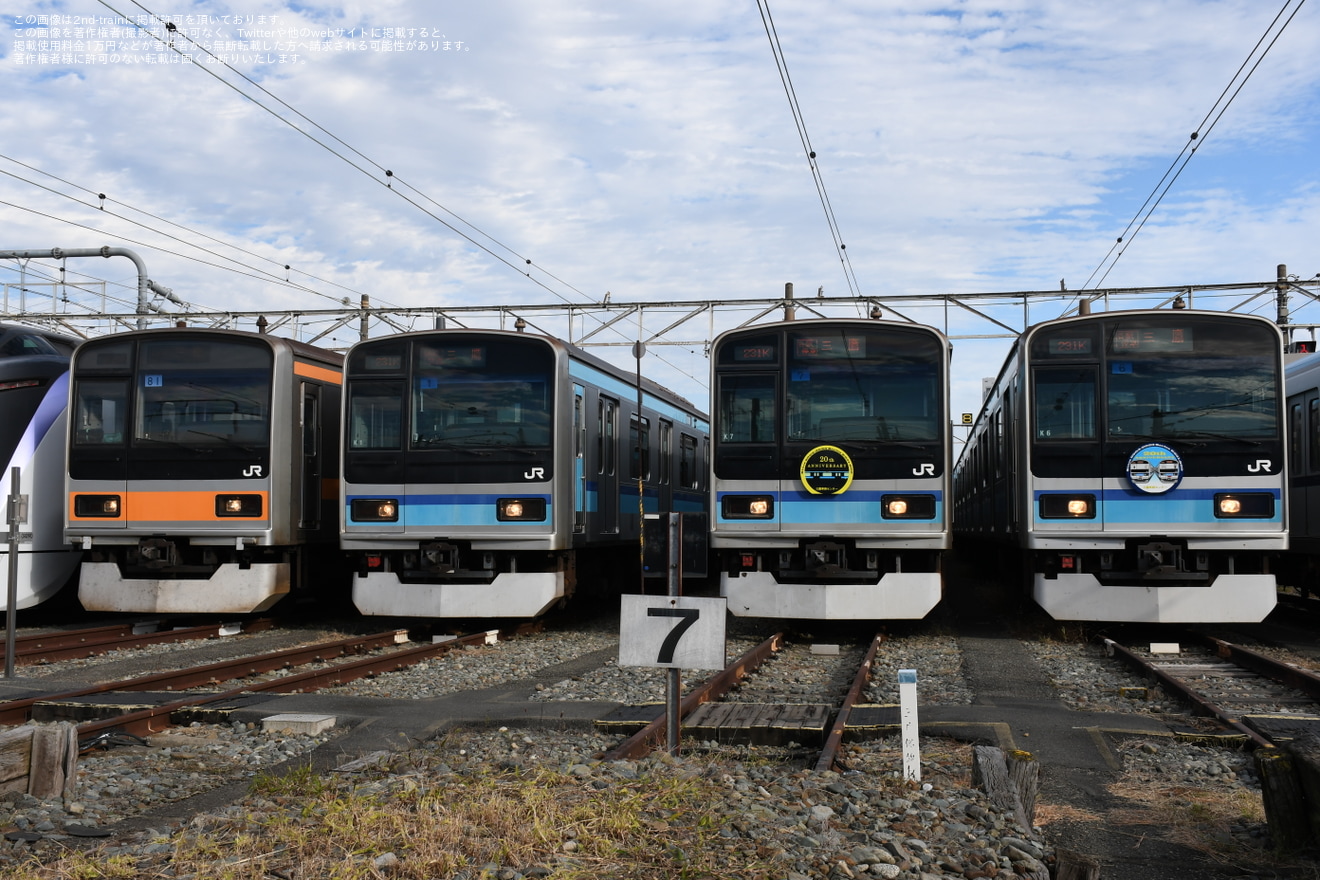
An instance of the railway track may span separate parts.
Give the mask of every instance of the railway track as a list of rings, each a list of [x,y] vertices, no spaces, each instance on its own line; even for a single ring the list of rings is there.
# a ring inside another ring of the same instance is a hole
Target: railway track
[[[791,646],[785,632],[776,632],[682,698],[679,704],[680,725],[693,735],[725,741],[765,744],[786,736],[809,742],[817,732],[824,738],[815,767],[817,771],[834,769],[852,710],[861,701],[869,683],[872,664],[884,637],[877,633],[852,671],[850,686],[835,705],[818,702],[828,695],[816,691],[812,703],[797,702],[783,693],[771,694],[775,702],[761,702],[765,694],[745,695],[737,691],[779,653],[788,650],[809,651],[807,644]],[[669,718],[662,713],[605,755],[608,760],[635,759],[663,746]],[[858,652],[841,653],[840,665],[846,665]]]
[[[79,741],[110,732],[142,737],[170,727],[174,713],[236,698],[246,694],[309,692],[400,669],[470,645],[488,644],[492,639],[508,638],[540,628],[534,623],[500,631],[484,631],[430,644],[401,647],[409,641],[407,630],[392,630],[323,642],[158,673],[0,702],[0,724],[15,725],[30,721],[34,707],[94,696],[151,691],[171,693],[202,689],[152,707],[77,724]],[[241,680],[242,685],[216,691],[217,685]],[[288,670],[315,664],[317,668],[292,673]]]
[[[163,629],[158,622],[124,622],[100,626],[19,635],[15,639],[14,658],[18,665],[29,665],[92,657],[118,650],[130,650],[153,645],[170,644],[268,630],[276,624],[269,618],[259,618],[236,623],[219,623]]]
[[[1258,746],[1275,746],[1279,739],[1292,738],[1298,728],[1320,724],[1320,676],[1245,647],[1209,636],[1196,638],[1195,644],[1174,654],[1144,654],[1105,638],[1105,650],[1189,706],[1195,714],[1211,717]]]

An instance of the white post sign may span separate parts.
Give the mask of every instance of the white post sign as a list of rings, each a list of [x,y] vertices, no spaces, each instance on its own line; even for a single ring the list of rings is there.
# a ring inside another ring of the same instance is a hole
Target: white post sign
[[[917,674],[915,670],[899,670],[900,721],[901,728],[904,778],[911,781],[920,781],[921,777],[917,711]]]
[[[722,669],[726,665],[725,624],[727,601],[722,598],[642,595],[628,594],[621,597],[619,666],[640,666],[682,669]]]

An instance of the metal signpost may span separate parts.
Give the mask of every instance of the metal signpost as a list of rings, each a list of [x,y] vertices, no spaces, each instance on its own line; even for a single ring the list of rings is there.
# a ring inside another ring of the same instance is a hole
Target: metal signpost
[[[722,669],[725,664],[725,633],[726,599],[720,598],[684,597],[680,595],[681,561],[681,514],[670,513],[668,525],[668,596],[623,595],[621,605],[619,666],[665,667],[669,670],[666,692],[667,744],[670,754],[677,754],[680,736],[679,715],[682,669]]]
[[[14,675],[16,632],[16,612],[18,581],[19,527],[27,518],[27,497],[21,494],[20,467],[12,467],[11,472],[11,492],[8,498],[7,513],[9,526],[7,612],[5,678],[12,679]]]

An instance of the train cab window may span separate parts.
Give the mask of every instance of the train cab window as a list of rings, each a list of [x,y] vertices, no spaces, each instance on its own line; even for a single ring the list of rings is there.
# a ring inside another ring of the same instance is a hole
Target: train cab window
[[[649,480],[651,475],[650,460],[650,433],[649,420],[633,415],[630,420],[629,433],[629,478],[636,479]]]
[[[244,342],[214,341],[202,346],[194,339],[166,339],[141,342],[134,400],[134,446],[206,447],[244,451],[269,445],[272,353],[267,345]]]
[[[0,345],[0,357],[15,357],[35,355],[54,355],[58,354],[55,348],[46,340],[38,336],[25,333],[15,333],[4,338]]]
[[[404,385],[402,381],[359,381],[351,383],[349,390],[348,443],[350,450],[399,450],[401,445],[401,416]]]
[[[110,445],[121,445],[125,443],[124,429],[128,395],[128,379],[81,379],[77,384],[74,403],[74,420],[73,442],[74,446],[91,447]]]
[[[700,484],[697,450],[697,438],[686,434],[680,434],[680,445],[679,482],[681,487],[690,489],[699,488]]]
[[[1035,439],[1040,440],[1091,440],[1096,438],[1096,369],[1089,367],[1038,367],[1034,372],[1035,410]]]
[[[722,433],[721,441],[734,443],[770,443],[776,441],[775,376],[767,374],[747,374],[743,375],[723,375],[719,377],[718,408]]]

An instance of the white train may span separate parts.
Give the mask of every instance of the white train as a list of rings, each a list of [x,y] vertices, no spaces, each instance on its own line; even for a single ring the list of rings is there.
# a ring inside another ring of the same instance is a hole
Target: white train
[[[0,424],[0,459],[8,462],[1,479],[5,498],[10,494],[13,467],[20,468],[20,493],[28,497],[27,523],[20,525],[15,609],[29,608],[54,597],[76,575],[79,556],[63,539],[63,508],[62,499],[69,359],[77,340],[23,325],[0,324],[0,404],[3,414]],[[0,608],[8,609],[8,521],[0,522]]]

